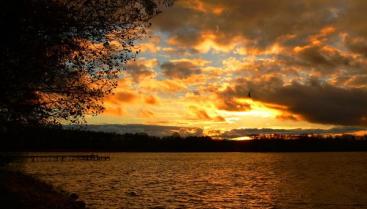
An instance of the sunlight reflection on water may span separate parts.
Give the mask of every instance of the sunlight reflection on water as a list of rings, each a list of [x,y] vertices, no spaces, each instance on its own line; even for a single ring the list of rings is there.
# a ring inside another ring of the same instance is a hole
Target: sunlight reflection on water
[[[111,161],[101,162],[39,162],[26,164],[24,170],[70,192],[77,192],[90,208],[108,209],[127,208],[268,208],[286,208],[307,209],[311,208],[340,209],[367,208],[367,153],[113,153]]]

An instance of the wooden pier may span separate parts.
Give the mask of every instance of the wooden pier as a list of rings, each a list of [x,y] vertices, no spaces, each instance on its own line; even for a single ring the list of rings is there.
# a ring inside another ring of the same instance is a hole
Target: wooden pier
[[[101,156],[99,155],[92,154],[88,155],[29,155],[19,156],[18,159],[23,159],[35,162],[53,161],[57,162],[58,161],[105,161],[110,160],[110,156],[105,155]]]

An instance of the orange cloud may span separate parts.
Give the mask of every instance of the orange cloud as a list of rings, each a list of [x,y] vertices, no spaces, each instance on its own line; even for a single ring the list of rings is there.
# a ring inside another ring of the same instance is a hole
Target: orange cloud
[[[160,45],[159,47],[160,41],[161,41],[159,36],[152,36],[146,41],[138,44],[137,47],[140,51],[141,52],[145,52],[156,53],[160,51],[161,49]]]
[[[158,104],[158,100],[153,96],[149,96],[145,98],[145,103],[147,104],[154,105]]]
[[[138,97],[137,95],[131,92],[126,91],[124,92],[121,91],[117,92],[112,95],[108,96],[105,100],[105,102],[111,103],[113,104],[128,103],[132,103],[136,101]]]
[[[366,26],[360,20],[366,15],[357,5],[367,5],[364,1],[350,1],[286,0],[282,1],[274,0],[261,1],[243,0],[232,0],[214,1],[194,0],[192,1],[180,1],[153,20],[153,30],[159,34],[165,34],[160,38],[156,37],[141,44],[142,51],[147,52],[147,57],[128,64],[116,92],[125,92],[107,99],[113,107],[123,104],[128,108],[129,120],[144,122],[160,121],[177,125],[196,125],[207,128],[226,129],[245,126],[261,127],[280,126],[285,127],[300,126],[360,125],[365,125],[367,116],[365,109],[367,86],[367,51]],[[157,105],[149,108],[154,108],[154,113],[145,109],[147,105]],[[356,16],[350,9],[360,11]],[[157,97],[152,95],[159,95],[159,102]]]
[[[172,79],[186,79],[192,76],[203,73],[201,72],[203,71],[191,62],[185,61],[178,61],[174,62],[166,62],[161,65],[161,68],[163,73],[167,78]]]
[[[106,107],[103,113],[105,115],[117,116],[121,116],[125,114],[124,110],[120,107]]]
[[[225,118],[221,116],[216,114],[212,116],[209,115],[206,110],[202,109],[192,106],[191,105],[190,109],[194,114],[196,119],[206,121],[224,122],[225,122]]]
[[[214,5],[207,2],[205,2],[198,0],[194,0],[192,1],[179,1],[177,2],[180,6],[188,8],[204,13],[211,13],[217,15],[221,15],[224,11],[225,8],[223,6],[219,5]]]
[[[152,112],[148,110],[141,109],[138,114],[139,117],[146,118],[154,118],[155,116],[156,115]]]
[[[304,120],[300,115],[294,114],[287,112],[282,112],[281,114],[276,116],[276,118],[282,120],[286,120],[299,121]]]
[[[182,91],[186,89],[187,87],[185,83],[179,82],[172,80],[150,80],[140,84],[140,88],[150,92],[160,92],[168,94],[177,93]]]

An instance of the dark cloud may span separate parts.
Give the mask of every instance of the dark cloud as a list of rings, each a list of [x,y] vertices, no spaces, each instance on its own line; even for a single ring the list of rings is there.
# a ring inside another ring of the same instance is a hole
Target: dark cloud
[[[152,67],[147,66],[147,64],[142,60],[135,62],[131,62],[124,68],[126,68],[126,72],[130,75],[134,82],[138,83],[139,82],[147,78],[149,78],[154,77],[155,73],[153,69],[150,68]]]
[[[199,74],[203,71],[196,66],[196,65],[188,61],[179,61],[177,62],[167,62],[162,64],[161,67],[163,74],[167,77],[171,79],[185,79],[190,77],[193,75]]]
[[[311,79],[305,83],[293,82],[287,85],[281,80],[277,78],[273,78],[265,82],[253,82],[242,79],[238,79],[235,85],[227,89],[219,95],[226,101],[228,97],[239,98],[247,97],[248,93],[248,89],[252,89],[252,95],[253,99],[266,103],[285,106],[289,112],[300,115],[307,121],[318,123],[345,125],[367,125],[367,89],[361,88],[344,88],[333,86],[325,82],[320,81],[316,79]]]
[[[364,22],[364,21],[367,17],[367,1],[363,0],[344,0],[339,2],[344,3],[344,7],[338,12],[341,14],[339,18],[338,26],[340,30],[348,33],[353,36],[367,37],[367,28]]]
[[[367,57],[367,40],[365,38],[361,37],[356,37],[352,38],[350,37],[346,37],[345,42],[346,46],[353,52],[365,56],[363,57]]]
[[[349,67],[353,65],[353,58],[342,55],[339,51],[335,50],[328,49],[318,45],[314,46],[307,47],[301,50],[297,53],[299,60],[300,58],[300,63],[311,68],[317,68],[318,70],[325,71],[334,71],[336,67]]]
[[[175,6],[164,11],[162,15],[153,20],[154,27],[162,31],[167,32],[174,38],[184,45],[194,45],[200,42],[202,38],[202,32],[215,32],[217,36],[216,41],[220,43],[226,43],[238,36],[242,36],[250,40],[255,44],[263,47],[273,42],[286,35],[293,34],[297,36],[297,40],[288,40],[288,43],[299,44],[305,41],[304,38],[311,34],[317,33],[323,26],[337,24],[347,6],[349,1],[335,0],[300,0],[298,1],[288,0],[206,0],[200,0],[202,9],[198,9],[199,4],[195,4],[195,2],[177,1]],[[216,8],[222,8],[223,12],[219,13],[211,12]]]
[[[298,54],[290,54],[288,60],[294,56],[298,57],[294,62],[319,69],[324,72],[330,72],[339,66],[359,67],[353,62],[353,58],[336,50],[331,50],[324,45],[339,46],[347,52],[355,52],[365,55],[367,54],[367,28],[363,22],[367,17],[365,10],[367,6],[367,1],[361,0],[301,0],[297,1],[291,0],[216,0],[182,1],[178,0],[174,7],[167,9],[164,13],[153,20],[155,29],[166,32],[177,47],[191,49],[200,44],[209,36],[204,34],[212,34],[211,38],[215,43],[224,45],[232,43],[260,49],[277,43],[291,50],[295,47],[310,45],[310,37],[321,43],[307,47]],[[340,37],[341,34],[348,35],[344,46],[340,46],[343,42]],[[212,12],[217,8],[222,8],[222,12],[218,14]],[[237,37],[242,37],[246,42],[239,42]]]
[[[351,78],[350,79],[348,82],[349,85],[357,86],[357,87],[361,86],[364,87],[367,83],[367,74],[363,75],[355,76]]]

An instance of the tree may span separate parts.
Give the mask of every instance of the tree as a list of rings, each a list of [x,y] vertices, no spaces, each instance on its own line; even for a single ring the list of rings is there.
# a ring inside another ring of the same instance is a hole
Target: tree
[[[2,3],[0,25],[2,32],[0,36],[1,49],[0,54],[0,120],[7,123],[26,124],[57,124],[63,121],[79,122],[84,119],[85,114],[99,114],[103,109],[102,98],[111,92],[116,85],[119,74],[126,62],[134,57],[139,52],[134,47],[135,41],[147,34],[146,29],[150,25],[149,20],[160,12],[161,7],[172,5],[172,0],[17,0],[10,3]]]

